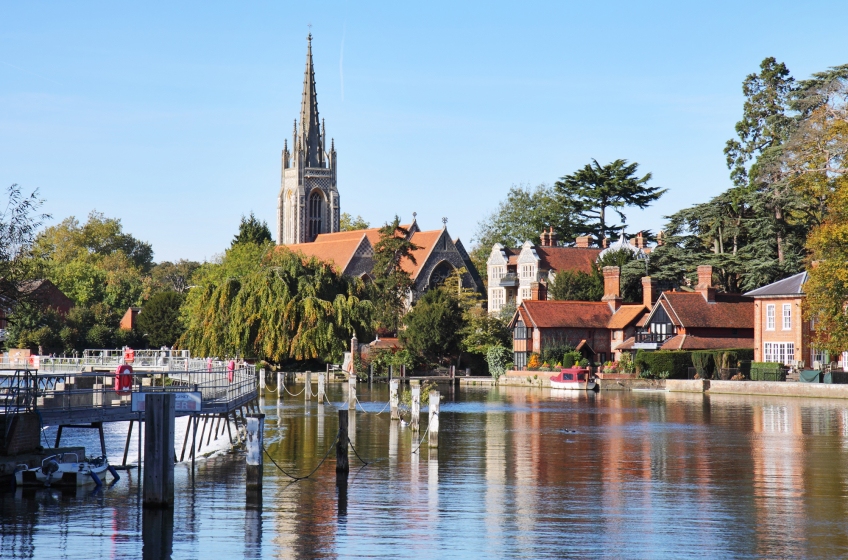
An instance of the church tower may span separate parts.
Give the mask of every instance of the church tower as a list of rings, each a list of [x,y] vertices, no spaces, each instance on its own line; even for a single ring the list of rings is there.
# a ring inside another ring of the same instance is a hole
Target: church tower
[[[300,117],[300,122],[295,121],[290,152],[286,141],[282,153],[282,174],[278,202],[277,244],[291,244],[312,242],[318,234],[339,232],[340,226],[339,196],[336,183],[336,155],[333,139],[327,149],[324,123],[319,118],[311,46],[312,37],[309,33]]]

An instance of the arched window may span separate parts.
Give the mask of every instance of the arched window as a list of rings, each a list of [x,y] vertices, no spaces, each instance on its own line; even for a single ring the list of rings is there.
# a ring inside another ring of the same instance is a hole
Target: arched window
[[[443,284],[453,271],[454,267],[447,261],[442,261],[434,268],[430,276],[429,287],[433,288]]]
[[[319,192],[314,192],[310,195],[309,202],[308,241],[314,241],[318,234],[322,233],[322,213],[323,199]]]

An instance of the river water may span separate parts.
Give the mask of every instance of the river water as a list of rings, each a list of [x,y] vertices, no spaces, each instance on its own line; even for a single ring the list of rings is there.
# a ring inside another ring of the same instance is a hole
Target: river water
[[[244,454],[221,452],[198,462],[193,483],[189,463],[177,464],[174,514],[141,508],[137,472],[128,470],[114,486],[64,493],[55,489],[0,492],[0,558],[120,558],[157,557],[171,545],[173,558],[347,558],[351,557],[500,558],[576,557],[639,558],[802,558],[848,556],[848,401],[629,392],[584,393],[520,388],[443,388],[439,449],[416,448],[427,424],[424,412],[419,435],[378,413],[389,399],[385,385],[360,385],[358,394],[367,412],[357,412],[353,425],[355,449],[369,464],[364,467],[352,453],[348,485],[337,486],[334,451],[310,479],[294,483],[266,458],[262,498],[246,494]],[[301,476],[316,466],[336,437],[343,388],[330,385],[328,395],[335,406],[306,403],[301,398],[264,399],[266,448],[282,470]],[[112,463],[121,462],[127,425],[115,425],[107,432],[107,446]],[[84,442],[93,453],[98,447],[96,435],[67,431],[62,443]]]

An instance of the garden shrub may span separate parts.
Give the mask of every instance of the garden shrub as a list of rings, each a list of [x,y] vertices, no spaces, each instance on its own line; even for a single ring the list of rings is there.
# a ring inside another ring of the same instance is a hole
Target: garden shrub
[[[692,361],[691,352],[683,351],[668,351],[664,350],[654,351],[647,351],[639,350],[636,356],[635,363],[640,372],[646,370],[654,372],[658,375],[666,373],[668,378],[676,379],[688,377],[688,368],[692,366]]]
[[[752,362],[750,366],[750,379],[753,381],[786,381],[786,371],[781,363],[770,362]]]

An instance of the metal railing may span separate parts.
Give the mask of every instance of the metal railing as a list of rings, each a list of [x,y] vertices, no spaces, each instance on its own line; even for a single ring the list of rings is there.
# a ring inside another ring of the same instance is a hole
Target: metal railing
[[[222,405],[250,397],[256,390],[256,371],[254,366],[245,364],[230,370],[219,362],[217,366],[200,370],[134,373],[132,385],[128,392],[116,392],[114,373],[64,373],[58,374],[28,372],[25,377],[18,372],[0,372],[0,400],[5,404],[0,409],[5,414],[24,412],[36,408],[46,412],[59,411],[90,411],[99,409],[130,408],[132,392],[178,392],[201,391],[204,406]]]
[[[663,333],[646,332],[637,332],[635,336],[635,343],[663,343],[675,335],[671,334]]]

